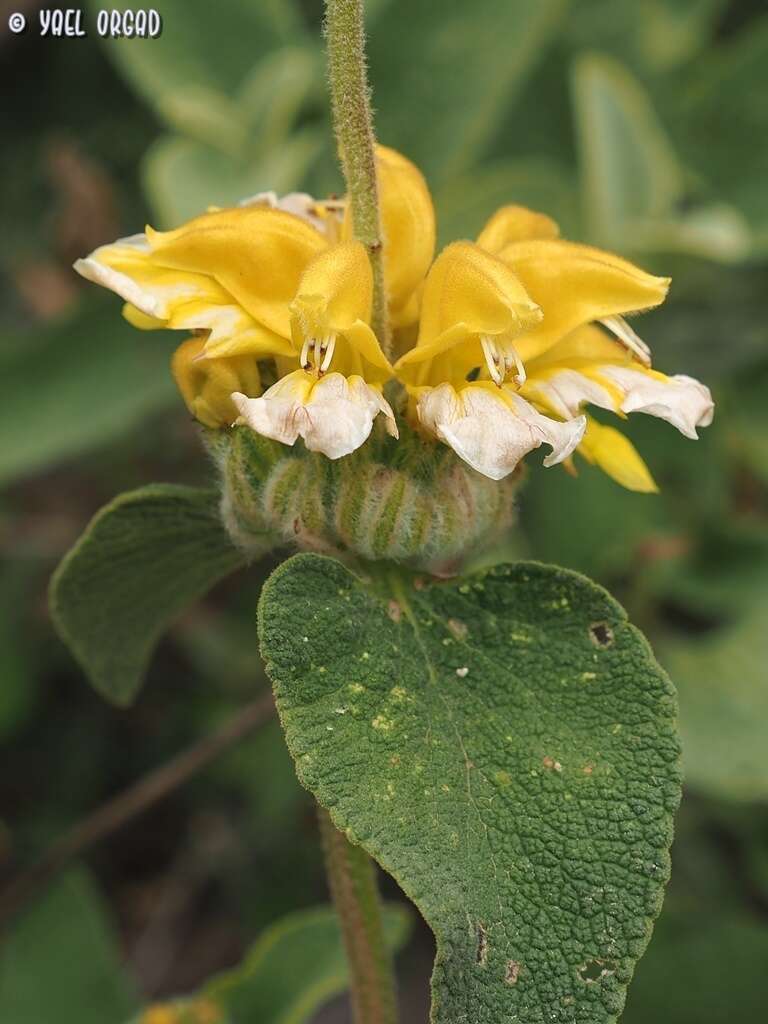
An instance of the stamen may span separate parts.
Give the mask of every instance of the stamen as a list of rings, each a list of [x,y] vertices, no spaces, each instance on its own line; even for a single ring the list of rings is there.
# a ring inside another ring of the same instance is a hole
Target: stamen
[[[494,382],[499,386],[503,383],[504,377],[504,362],[503,358],[499,352],[496,342],[488,336],[483,335],[480,338],[481,345],[489,373]]]
[[[505,345],[505,364],[508,371],[513,365],[516,369],[515,382],[519,388],[524,384],[527,378],[527,374],[523,363],[516,349],[511,344]]]
[[[323,373],[327,371],[331,363],[336,343],[336,334],[332,334],[324,339],[325,354],[321,364],[320,365],[320,372]]]
[[[614,334],[619,341],[642,363],[650,368],[652,364],[651,355],[651,349],[634,331],[623,317],[617,315],[604,318],[599,322]]]
[[[299,361],[302,369],[306,369],[309,362],[308,355],[309,357],[309,347],[313,342],[313,338],[307,337],[304,341],[301,352]]]
[[[300,364],[303,369],[308,370],[312,368],[313,372],[318,375],[324,373],[329,369],[335,349],[336,335],[332,334],[322,337],[307,337],[303,344],[300,356]]]
[[[498,386],[502,385],[507,375],[513,368],[515,369],[514,382],[519,387],[525,383],[527,376],[524,365],[518,353],[511,344],[497,342],[489,336],[483,335],[480,339],[481,344],[490,376]]]

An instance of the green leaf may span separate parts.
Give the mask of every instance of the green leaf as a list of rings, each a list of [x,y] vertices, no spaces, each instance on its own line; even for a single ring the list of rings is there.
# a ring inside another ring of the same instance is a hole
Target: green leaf
[[[761,921],[731,912],[717,918],[700,914],[688,914],[669,924],[662,918],[652,945],[642,963],[629,997],[622,1024],[649,1024],[656,1021],[665,1024],[727,1024],[760,1020],[765,1015],[765,965],[768,960],[768,932]]]
[[[702,637],[689,635],[675,639],[662,637],[659,641],[660,659],[676,679],[680,701],[680,725],[683,745],[685,778],[690,787],[711,796],[740,801],[763,800],[768,796],[768,771],[765,722],[768,718],[768,688],[765,683],[765,669],[768,662],[768,638],[764,599],[742,619]]]
[[[685,89],[673,97],[681,145],[685,145],[685,153],[710,184],[715,194],[738,207],[762,236],[762,254],[768,253],[768,201],[764,184],[768,175],[768,108],[764,100],[765,70],[768,59],[768,16],[750,20],[740,33],[709,53],[706,60],[699,61]]]
[[[9,1024],[115,1024],[132,1011],[137,1001],[120,966],[119,950],[96,889],[86,873],[78,869],[71,871],[56,882],[15,922],[12,932],[5,938],[0,960],[0,1020]]]
[[[577,208],[576,193],[569,176],[555,162],[545,159],[493,161],[445,183],[434,196],[441,239],[446,244],[453,239],[476,237],[486,221],[500,205],[515,203],[546,211],[559,223],[565,235],[576,236]]]
[[[438,950],[433,982],[435,1024],[465,1020],[474,1022],[576,1020],[598,1024],[616,1020],[636,961],[647,942],[668,873],[668,848],[680,784],[673,689],[642,638],[607,593],[579,575],[532,563],[502,566],[466,579],[431,584],[394,575],[373,589],[329,558],[300,554],[279,567],[264,587],[259,613],[260,637],[281,717],[301,781],[331,813],[336,824],[377,859],[413,899],[436,934]]]
[[[650,219],[664,215],[683,193],[682,171],[668,140],[640,83],[617,61],[595,54],[587,54],[574,61],[573,86],[576,123],[579,138],[585,199],[592,230],[596,236],[612,243],[621,236],[628,222]]]
[[[96,515],[81,538],[61,562],[52,579],[50,594],[51,613],[58,631],[98,691],[114,704],[127,705],[134,699],[158,638],[181,612],[220,579],[242,565],[242,556],[232,545],[219,518],[216,491],[158,483],[119,496]]]
[[[167,338],[138,332],[119,317],[119,306],[114,300],[93,297],[61,321],[4,341],[0,356],[0,482],[29,475],[58,460],[104,444],[127,431],[172,401],[176,391],[168,366],[171,349]]]
[[[751,239],[748,223],[738,210],[722,202],[699,206],[684,215],[679,209],[686,192],[683,169],[642,85],[620,63],[594,53],[579,57],[574,65],[573,86],[576,124],[580,147],[584,201],[591,237],[599,243],[627,251],[682,251],[727,262],[742,260],[749,254]]]
[[[378,136],[383,143],[399,148],[420,166],[433,184],[471,166],[496,129],[505,109],[556,30],[558,17],[564,6],[563,0],[513,0],[469,6],[462,0],[443,0],[437,14],[432,0],[392,0],[378,15],[368,45]]]
[[[322,142],[314,132],[307,130],[290,136],[263,158],[252,162],[235,160],[218,150],[194,140],[172,136],[161,137],[145,154],[142,166],[142,174],[147,195],[161,226],[173,226],[199,214],[211,205],[230,206],[260,191],[272,190],[283,192],[297,189]]]
[[[727,0],[646,0],[641,5],[634,0],[582,0],[572,7],[564,29],[574,49],[601,48],[653,73],[659,75],[689,60],[704,47],[711,36]]]
[[[252,1021],[261,1024],[300,1024],[311,1019],[317,1009],[348,986],[347,962],[335,911],[325,906],[288,915],[265,931],[239,967],[218,977],[205,986],[204,994],[228,1012],[233,1022],[246,1024]],[[383,908],[384,931],[388,946],[394,952],[403,946],[410,931],[412,919],[406,907],[390,905]]]
[[[207,0],[155,0],[152,5],[163,18],[162,34],[154,39],[127,38],[104,40],[107,50],[126,79],[160,114],[175,126],[174,110],[189,88],[233,96],[258,59],[274,48],[295,40],[301,30],[297,7],[291,0],[264,0],[256,4],[248,0],[218,0],[214,5]],[[117,2],[111,7],[122,10],[136,6],[128,2]],[[90,0],[93,16],[104,5]]]
[[[255,130],[254,147],[263,156],[268,156],[273,148],[285,143],[306,99],[317,99],[317,95],[323,88],[323,63],[319,51],[309,46],[294,46],[280,49],[266,56],[255,65],[239,91],[238,102],[247,122]]]
[[[322,1005],[345,990],[349,983],[347,960],[335,910],[323,906],[288,914],[267,928],[251,948],[240,965],[209,980],[197,994],[173,1001],[167,1006],[179,1011],[179,1020],[209,1020],[217,1011],[228,1024],[302,1024],[309,1021]],[[406,907],[392,904],[382,907],[384,933],[388,948],[395,953],[405,944],[411,929],[412,917]],[[130,1024],[141,1024],[143,1017],[139,1015]]]

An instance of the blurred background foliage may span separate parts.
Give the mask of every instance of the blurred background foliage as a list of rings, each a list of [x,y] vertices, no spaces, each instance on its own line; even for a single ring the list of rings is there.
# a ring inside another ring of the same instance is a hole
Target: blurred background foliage
[[[627,426],[661,486],[661,495],[631,495],[583,463],[579,480],[532,465],[508,552],[580,569],[609,586],[648,635],[679,688],[687,784],[674,853],[674,876],[657,932],[632,986],[624,1019],[631,1024],[714,1024],[764,1017],[768,952],[768,472],[768,16],[761,0],[445,0],[369,0],[370,64],[380,139],[404,151],[426,171],[436,200],[441,240],[474,235],[493,208],[508,200],[544,209],[561,221],[564,234],[617,250],[675,281],[668,304],[642,321],[660,369],[701,376],[716,392],[717,418],[696,446],[650,418]],[[225,582],[176,624],[153,660],[146,689],[131,710],[116,711],[91,692],[47,621],[45,590],[52,569],[94,512],[117,492],[156,480],[205,484],[211,475],[166,369],[174,338],[134,332],[120,320],[118,300],[83,287],[70,269],[72,259],[149,221],[160,228],[263,189],[340,192],[324,89],[319,4],[310,0],[156,0],[165,24],[158,40],[97,40],[94,4],[88,7],[89,39],[40,39],[35,31],[2,37],[4,158],[0,362],[0,731],[5,765],[0,781],[0,870],[7,881],[26,871],[63,831],[130,783],[212,730],[266,685],[256,649],[253,617],[259,587],[272,562]],[[0,953],[0,1020],[9,1024],[119,1024],[148,1001],[202,992],[178,1011],[178,1020],[213,1024],[210,997],[235,1020],[304,1021],[344,986],[334,923],[318,911],[299,912],[325,898],[311,802],[298,786],[278,726],[272,720],[172,795],[92,847],[67,874],[33,888]],[[400,962],[407,1020],[425,1019],[431,939],[419,926]],[[287,984],[277,965],[303,957],[305,985]],[[205,980],[243,959],[243,966],[220,989]],[[315,1019],[345,1021],[346,1005],[338,1000]],[[392,942],[403,942],[407,924],[392,910]],[[36,25],[36,4],[13,3]]]

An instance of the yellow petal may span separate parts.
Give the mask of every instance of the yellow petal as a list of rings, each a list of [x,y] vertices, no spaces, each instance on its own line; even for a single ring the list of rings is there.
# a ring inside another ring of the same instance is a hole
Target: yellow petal
[[[128,301],[123,305],[122,314],[126,321],[136,328],[142,330],[148,330],[163,329],[167,327],[167,321],[150,316],[146,314]]]
[[[308,265],[298,284],[296,295],[290,305],[292,336],[296,350],[300,351],[308,339],[338,338],[332,366],[346,375],[362,370],[365,363],[375,370],[372,377],[367,373],[361,374],[368,379],[377,380],[391,376],[392,369],[370,325],[373,291],[373,278],[369,260],[363,245],[357,241],[345,241],[330,247],[319,255]]]
[[[441,252],[431,269],[425,284],[419,335],[416,346],[399,360],[397,367],[403,380],[409,383],[438,383],[448,379],[448,372],[462,379],[468,371],[484,362],[479,338],[487,337],[503,342],[511,342],[540,321],[541,313],[517,277],[506,264],[471,242],[454,242]],[[425,373],[418,366],[437,357],[443,358]],[[451,367],[447,367],[446,354],[450,354]],[[449,353],[456,346],[462,347],[460,351]]]
[[[99,248],[86,259],[77,261],[75,268],[85,277],[109,288],[127,299],[122,313],[132,325],[140,329],[206,330],[209,334],[205,353],[218,356],[250,353],[259,356],[293,353],[293,347],[287,335],[287,308],[284,315],[286,330],[283,337],[259,323],[209,274],[171,268],[160,263],[145,236],[137,235]]]
[[[256,359],[251,356],[237,356],[229,358],[210,359],[204,356],[205,338],[193,337],[184,342],[174,353],[171,366],[173,375],[188,409],[197,420],[209,427],[220,427],[232,424],[239,413],[230,396],[236,392],[243,392],[254,398],[261,393],[260,377]]]
[[[289,337],[289,304],[295,295],[302,274],[311,260],[326,247],[327,242],[317,230],[301,218],[279,210],[257,207],[239,207],[205,214],[172,231],[162,233],[147,229],[147,236],[155,263],[163,267],[210,276],[256,321],[282,337]]]
[[[477,239],[477,244],[489,252],[497,255],[509,244],[534,239],[553,239],[559,236],[559,228],[555,221],[543,214],[518,205],[507,205],[497,210],[486,223]]]
[[[77,272],[87,279],[108,288],[118,294],[131,306],[149,318],[167,322],[175,305],[195,298],[214,303],[231,302],[231,298],[209,275],[178,271],[158,264],[144,235],[135,235],[98,248],[85,259],[77,260],[74,265]]]
[[[645,463],[631,442],[615,428],[603,425],[587,416],[587,430],[577,449],[590,463],[595,464],[614,480],[629,490],[646,493],[657,493],[658,488]]]
[[[415,322],[418,317],[418,307],[414,299],[433,259],[435,243],[435,217],[431,196],[424,177],[415,165],[395,150],[379,145],[376,149],[376,161],[384,245],[383,254],[388,303],[392,325],[397,328]],[[353,233],[352,210],[348,203],[343,228],[343,238],[351,238]]]
[[[660,304],[667,294],[669,279],[650,275],[627,261],[598,249],[561,240],[537,240],[508,244],[500,254],[500,258],[513,270],[530,296],[543,309],[543,320],[520,340],[519,352],[526,361],[540,354],[581,325],[626,313],[642,311]]]
[[[628,350],[600,327],[593,324],[588,324],[578,328],[564,337],[550,348],[529,362],[527,366],[529,376],[542,373],[552,367],[565,367],[578,368],[586,364],[603,363],[632,363],[632,357]]]

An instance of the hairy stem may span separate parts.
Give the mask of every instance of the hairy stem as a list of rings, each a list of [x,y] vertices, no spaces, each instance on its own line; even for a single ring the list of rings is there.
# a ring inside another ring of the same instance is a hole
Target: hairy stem
[[[353,1012],[356,1024],[396,1024],[397,1012],[393,969],[385,941],[375,865],[362,847],[353,845],[334,826],[327,812],[322,808],[318,808],[329,886],[339,916],[350,971]]]
[[[363,0],[326,0],[325,32],[327,47],[327,59],[333,121],[351,208],[354,234],[366,247],[372,267],[374,282],[372,326],[386,354],[391,356],[391,345],[384,274],[383,249],[374,148],[375,141],[366,68]]]

